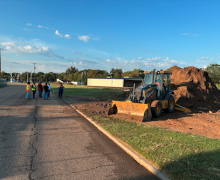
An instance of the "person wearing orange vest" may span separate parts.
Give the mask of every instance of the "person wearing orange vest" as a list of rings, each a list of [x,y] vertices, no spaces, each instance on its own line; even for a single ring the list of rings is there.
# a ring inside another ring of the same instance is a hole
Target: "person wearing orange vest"
[[[26,95],[26,99],[30,99],[30,88],[31,90],[30,82],[27,82],[26,90],[27,94]]]
[[[58,88],[59,89],[59,93],[58,98],[61,97],[62,98],[63,91],[64,87],[61,83]]]

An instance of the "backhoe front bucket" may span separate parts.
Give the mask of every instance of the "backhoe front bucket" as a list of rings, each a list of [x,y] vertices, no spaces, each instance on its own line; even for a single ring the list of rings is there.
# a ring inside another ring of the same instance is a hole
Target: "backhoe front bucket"
[[[112,106],[109,108],[108,115],[119,113],[132,115],[141,116],[143,117],[143,121],[147,121],[151,120],[152,116],[151,111],[150,104],[146,104],[134,103],[130,101],[120,102],[122,101],[112,101]]]

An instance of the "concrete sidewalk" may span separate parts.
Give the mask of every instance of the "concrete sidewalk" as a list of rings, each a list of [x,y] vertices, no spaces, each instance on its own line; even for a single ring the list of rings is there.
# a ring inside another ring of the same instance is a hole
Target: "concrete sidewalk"
[[[83,117],[79,114],[62,100],[58,98],[52,93],[50,100],[44,100],[40,98],[28,100],[25,99],[25,85],[11,85],[8,87],[0,89],[0,175],[0,179],[78,179],[148,179],[156,180],[157,178],[141,166],[114,143]]]

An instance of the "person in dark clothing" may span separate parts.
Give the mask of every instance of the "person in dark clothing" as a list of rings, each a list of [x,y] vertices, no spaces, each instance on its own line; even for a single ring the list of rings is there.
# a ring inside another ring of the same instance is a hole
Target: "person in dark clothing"
[[[48,98],[49,86],[48,88],[47,83],[45,83],[44,90],[44,101],[46,97],[46,100],[50,100]]]
[[[35,99],[36,87],[35,82],[33,82],[32,89],[33,95],[33,99]]]
[[[62,98],[63,91],[64,87],[61,83],[58,88],[59,89],[59,93],[58,98],[61,97]]]
[[[38,85],[39,97],[42,97],[43,87],[41,83],[41,81]]]

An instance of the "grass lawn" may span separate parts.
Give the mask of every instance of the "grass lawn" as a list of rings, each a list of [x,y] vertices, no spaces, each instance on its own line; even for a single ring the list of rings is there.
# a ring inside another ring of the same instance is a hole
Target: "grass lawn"
[[[169,130],[162,128],[142,123],[132,122],[120,119],[112,119],[91,114],[87,111],[81,110],[86,114],[92,118],[105,129],[113,135],[121,140],[130,146],[149,161],[153,163],[174,180],[220,180],[220,139],[212,139],[197,135]],[[78,95],[82,96],[105,97],[111,98],[116,94],[124,93],[122,90],[108,89],[102,89],[78,86],[66,85],[64,91],[64,95]],[[58,86],[53,85],[52,87],[56,94],[58,92]]]
[[[102,89],[91,87],[78,86],[68,85],[64,85],[64,90],[63,95],[74,95],[85,96],[89,96],[103,98],[114,98],[116,94],[117,95],[119,94],[123,95],[123,90],[115,89],[104,88]],[[52,85],[52,88],[55,93],[58,93],[58,85]]]
[[[174,180],[211,180],[211,179],[215,180],[220,179],[220,140],[212,139],[197,135],[187,133],[183,133],[153,126],[142,123],[130,122],[120,119],[113,119],[105,118],[101,116],[95,116],[87,112],[83,112],[92,118],[105,129],[118,138],[129,145],[148,160],[160,168],[164,172],[170,176]]]

